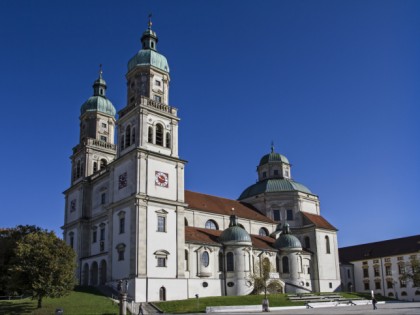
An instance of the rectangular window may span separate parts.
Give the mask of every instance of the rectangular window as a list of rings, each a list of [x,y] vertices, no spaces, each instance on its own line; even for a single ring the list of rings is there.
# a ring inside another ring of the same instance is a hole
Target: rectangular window
[[[100,231],[100,240],[103,241],[105,240],[105,228],[101,228]]]
[[[333,283],[329,282],[329,288],[332,288],[332,284]]]
[[[403,261],[405,259],[401,256],[399,257],[397,257],[398,262],[399,261]]]
[[[369,273],[368,268],[364,268],[363,271],[363,276],[364,278],[368,278],[369,277]]]
[[[367,283],[364,283],[364,288],[365,290],[369,290],[370,288],[368,281]]]
[[[121,217],[119,223],[119,233],[121,234],[125,232],[125,217]]]
[[[105,204],[106,202],[106,193],[102,193],[101,196],[101,204]]]
[[[387,283],[387,288],[389,289],[393,288],[393,284],[392,281],[388,280]]]
[[[289,209],[287,211],[287,220],[289,221],[294,220],[293,215],[293,210]]]
[[[392,276],[392,273],[391,266],[386,266],[386,275],[388,276]]]
[[[72,212],[76,210],[76,199],[72,199],[74,200],[71,200],[70,205],[70,212]]]
[[[159,80],[155,80],[155,85],[157,86],[161,86],[161,82]]]
[[[376,264],[380,262],[376,259],[374,260],[373,261],[374,264]]]
[[[158,227],[157,231],[160,232],[166,232],[166,217],[162,216],[158,216]]]
[[[406,281],[404,280],[400,280],[400,286],[401,288],[405,288],[406,286]]]
[[[74,246],[74,238],[72,235],[70,238],[70,247],[73,248]]]
[[[281,219],[280,214],[280,210],[276,209],[274,210],[273,211],[273,217],[274,221],[280,221]]]
[[[267,174],[266,176],[266,172],[263,172],[262,174],[263,178],[266,178]]]
[[[381,283],[379,282],[375,282],[375,289],[379,290],[380,288],[381,290]]]
[[[106,142],[107,141],[107,137],[102,135],[100,136],[100,140]]]
[[[401,275],[405,274],[405,267],[402,263],[398,265],[399,273]]]
[[[106,123],[102,123],[102,127],[105,128],[107,127],[107,124]]]
[[[123,249],[121,250],[119,250],[118,253],[118,261],[123,261],[124,259],[124,254],[125,250]]]
[[[166,258],[164,257],[157,257],[157,267],[166,267]]]
[[[385,262],[390,262],[392,260],[389,258],[385,258]]]
[[[367,261],[363,261],[362,263],[363,265],[367,265],[369,263]]]
[[[279,175],[279,171],[278,170],[274,170],[274,175],[277,176]]]
[[[380,275],[379,271],[379,267],[375,266],[374,269],[374,275],[375,277],[379,277]]]
[[[161,103],[161,96],[155,95],[154,98],[155,101]]]
[[[92,242],[95,243],[97,242],[97,231],[95,231],[97,230],[93,231],[92,236]]]

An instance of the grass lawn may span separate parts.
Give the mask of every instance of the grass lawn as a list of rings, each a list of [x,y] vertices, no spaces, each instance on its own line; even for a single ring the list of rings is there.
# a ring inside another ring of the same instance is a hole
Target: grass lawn
[[[176,301],[160,302],[156,302],[155,304],[166,313],[183,313],[204,312],[207,306],[223,306],[246,305],[260,305],[264,296],[262,295],[249,295],[247,296],[234,296],[212,297],[207,297],[196,299],[192,299]],[[269,295],[270,307],[294,305],[292,306],[305,305],[301,302],[292,302],[288,300],[285,294],[273,294]]]
[[[70,295],[60,298],[53,299],[49,298],[44,298],[42,303],[43,307],[41,309],[37,309],[37,301],[29,298],[20,300],[8,301],[0,301],[0,315],[19,314],[50,315],[55,314],[55,310],[58,308],[62,308],[65,315],[73,314],[77,315],[104,314],[118,314],[118,304],[113,305],[112,301],[97,291],[91,288],[77,287]]]

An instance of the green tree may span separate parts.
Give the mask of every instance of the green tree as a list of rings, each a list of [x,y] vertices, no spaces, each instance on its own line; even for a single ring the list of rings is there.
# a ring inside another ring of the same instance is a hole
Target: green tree
[[[408,281],[412,282],[414,287],[420,287],[420,260],[416,257],[418,256],[412,256],[414,257],[410,258],[410,262],[405,266],[405,273],[401,276],[401,280]]]
[[[16,260],[12,270],[22,278],[26,279],[26,283],[25,288],[32,292],[32,297],[38,301],[38,308],[42,308],[42,298],[47,297],[55,298],[63,296],[67,294],[73,289],[76,282],[75,278],[76,258],[75,252],[64,241],[60,239],[52,232],[38,232],[25,235],[21,240],[17,242],[16,255]]]
[[[259,266],[255,266],[255,272],[251,276],[251,280],[254,286],[254,293],[258,294],[263,291],[266,299],[267,295],[267,292],[272,293],[278,293],[282,288],[280,281],[277,279],[272,279],[270,274],[274,271],[274,269],[268,258],[264,258],[261,262]]]
[[[25,279],[20,279],[17,274],[13,275],[10,269],[14,263],[16,258],[15,251],[18,241],[22,240],[24,236],[30,233],[45,231],[40,228],[33,225],[20,225],[13,228],[0,229],[0,295],[12,295],[18,293],[22,293],[21,287],[22,287],[21,283],[25,283]]]

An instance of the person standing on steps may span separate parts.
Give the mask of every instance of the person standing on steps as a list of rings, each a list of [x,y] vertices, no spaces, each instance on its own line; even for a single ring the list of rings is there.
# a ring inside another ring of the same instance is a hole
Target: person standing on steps
[[[144,315],[144,312],[143,305],[144,304],[140,303],[139,308],[138,315]]]

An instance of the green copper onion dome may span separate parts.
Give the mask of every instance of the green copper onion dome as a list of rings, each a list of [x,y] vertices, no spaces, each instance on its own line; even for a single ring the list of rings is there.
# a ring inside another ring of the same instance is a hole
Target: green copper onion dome
[[[287,223],[283,226],[283,230],[282,233],[279,238],[275,241],[274,246],[276,248],[280,250],[302,250],[302,246],[301,243],[298,238],[292,235],[290,231],[290,228],[288,223]]]
[[[238,200],[240,200],[263,193],[268,193],[290,191],[298,191],[311,194],[313,193],[305,186],[291,179],[285,178],[272,178],[270,179],[266,179],[258,182],[250,186],[243,191]]]
[[[81,115],[87,112],[100,112],[111,116],[115,116],[116,112],[115,108],[110,100],[106,98],[105,94],[107,86],[105,81],[102,77],[102,70],[100,70],[99,78],[94,82],[93,87],[94,91],[94,95],[89,98],[81,107]]]
[[[158,38],[155,32],[151,28],[152,23],[149,19],[149,26],[147,30],[143,34],[141,39],[142,45],[142,49],[134,56],[129,60],[128,65],[128,73],[137,66],[152,66],[169,73],[169,66],[166,57],[162,55],[157,52],[157,46]]]
[[[219,240],[222,244],[227,245],[251,245],[252,243],[250,235],[249,235],[245,229],[239,226],[237,222],[237,218],[235,215],[231,215],[230,218],[230,223],[228,228],[222,232],[223,233],[219,236]]]

